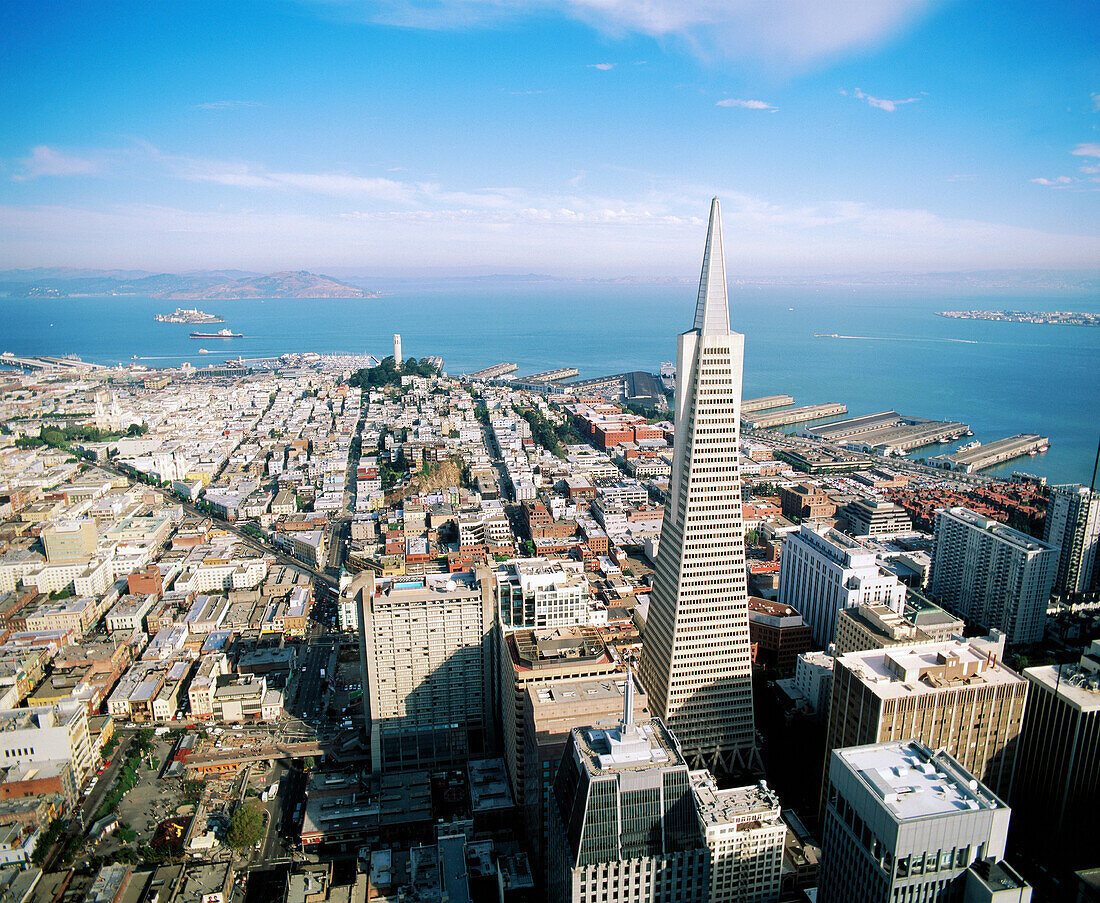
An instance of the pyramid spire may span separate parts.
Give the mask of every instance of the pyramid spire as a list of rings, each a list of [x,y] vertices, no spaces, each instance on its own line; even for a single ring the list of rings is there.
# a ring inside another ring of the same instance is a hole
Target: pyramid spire
[[[719,200],[716,196],[712,201],[706,246],[703,261],[697,305],[693,329],[699,330],[700,334],[723,335],[730,333],[724,250],[723,243]]]

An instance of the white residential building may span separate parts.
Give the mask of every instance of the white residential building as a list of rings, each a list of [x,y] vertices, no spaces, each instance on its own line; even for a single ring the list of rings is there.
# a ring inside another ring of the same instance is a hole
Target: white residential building
[[[779,578],[778,601],[799,611],[809,627],[815,646],[824,647],[835,639],[837,614],[841,609],[866,604],[885,605],[899,613],[903,610],[906,588],[893,574],[883,573],[878,564],[876,552],[867,544],[830,528],[820,529],[804,524],[798,532],[790,534],[783,545]]]
[[[1002,631],[1010,644],[1025,644],[1041,641],[1044,632],[1047,608],[1059,563],[1059,549],[963,507],[936,510],[935,540],[931,592],[933,600],[971,623]]]

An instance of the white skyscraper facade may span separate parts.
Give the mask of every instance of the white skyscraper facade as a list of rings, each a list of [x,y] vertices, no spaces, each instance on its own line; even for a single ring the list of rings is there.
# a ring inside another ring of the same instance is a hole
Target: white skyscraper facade
[[[751,761],[755,753],[745,559],[738,456],[744,336],[730,330],[719,201],[713,199],[693,329],[678,336],[674,456],[641,658],[641,676],[653,708],[675,734],[690,765],[722,770]]]
[[[1080,593],[1088,591],[1091,585],[1100,542],[1100,495],[1083,486],[1067,485],[1054,487],[1049,498],[1044,528],[1044,541],[1060,548],[1058,569],[1054,587],[1058,593]]]
[[[792,533],[784,544],[779,577],[779,601],[796,609],[810,628],[815,646],[823,648],[835,640],[838,611],[859,605],[885,605],[900,615],[905,601],[906,587],[892,574],[884,574],[879,568],[875,551],[860,540],[831,529],[816,530],[805,523],[797,533]]]

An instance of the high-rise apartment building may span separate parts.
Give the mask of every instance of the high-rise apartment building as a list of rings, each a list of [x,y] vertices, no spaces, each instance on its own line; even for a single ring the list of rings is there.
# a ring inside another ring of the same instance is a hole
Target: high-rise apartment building
[[[963,507],[936,510],[935,538],[931,592],[933,600],[964,618],[967,622],[1002,631],[1010,644],[1030,644],[1042,639],[1050,595],[1058,564],[1059,549]]]
[[[883,573],[879,566],[875,550],[862,541],[830,528],[816,529],[809,525],[802,525],[798,532],[790,534],[784,542],[780,568],[778,601],[798,610],[810,628],[813,642],[821,649],[834,641],[838,611],[858,605],[885,605],[900,614],[905,599],[906,587],[893,574]]]
[[[787,828],[781,817],[778,796],[765,783],[719,790],[713,775],[704,770],[691,772],[692,789],[700,822],[711,856],[711,877],[709,903],[766,903],[778,899],[780,893],[784,846]]]
[[[612,903],[706,903],[710,885],[708,848],[697,818],[687,764],[675,739],[660,720],[634,721],[631,682],[627,682],[622,720],[613,728],[573,728],[553,785],[549,858],[549,899],[566,903],[594,903],[605,899]]]
[[[909,738],[935,748],[945,748],[966,768],[998,792],[1007,796],[1011,786],[1027,696],[1027,683],[999,660],[1003,650],[1003,637],[900,646],[850,653],[834,659],[832,690],[826,733],[827,750]]]
[[[641,676],[653,709],[676,735],[690,763],[721,770],[756,758],[753,716],[745,554],[738,458],[744,336],[730,330],[719,201],[713,200],[693,328],[678,337],[673,465],[641,655]]]
[[[1044,527],[1044,541],[1060,548],[1054,590],[1060,593],[1081,593],[1090,590],[1100,548],[1100,496],[1082,485],[1054,486],[1049,497]]]
[[[1011,812],[1007,805],[943,750],[932,752],[928,747],[910,739],[834,750],[828,761],[828,779],[818,900],[822,903],[928,903],[947,900],[962,900],[971,881],[968,871],[973,865],[1000,860],[1004,854]]]
[[[1062,878],[1067,879],[1070,871],[1100,865],[1100,846],[1097,842],[1096,818],[1100,807],[1100,640],[1094,640],[1078,663],[1030,668],[1022,672],[1029,685],[1028,708],[1020,737],[1016,780],[1009,798],[1018,815],[1013,824],[1013,838],[1020,838],[1021,845],[1063,871]]]
[[[360,624],[360,651],[372,753],[372,767],[376,773],[460,765],[493,746],[491,642],[495,603],[490,570],[484,568],[475,573],[384,579],[367,570],[357,577],[348,591],[356,600]]]

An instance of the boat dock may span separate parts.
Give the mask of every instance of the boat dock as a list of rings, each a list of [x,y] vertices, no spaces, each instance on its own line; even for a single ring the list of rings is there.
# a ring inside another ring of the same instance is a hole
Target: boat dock
[[[762,429],[814,420],[848,412],[845,404],[833,403],[824,404],[812,405],[756,415],[751,420],[743,417],[742,422],[743,426],[750,429]]]
[[[1045,449],[1049,444],[1048,438],[1033,434],[1022,434],[986,444],[977,448],[932,458],[927,462],[934,467],[967,473],[988,468],[1012,459]]]
[[[890,410],[807,428],[803,432],[807,437],[842,443],[861,450],[883,454],[904,453],[916,448],[939,442],[954,440],[970,432],[969,425],[960,422],[931,420],[900,415],[896,411]]]
[[[742,416],[746,414],[791,405],[794,403],[794,399],[791,395],[782,394],[780,395],[772,395],[749,399],[742,400],[741,409]]]
[[[467,377],[471,379],[486,380],[496,379],[518,370],[518,365],[514,363],[500,363],[500,364],[469,373]]]

